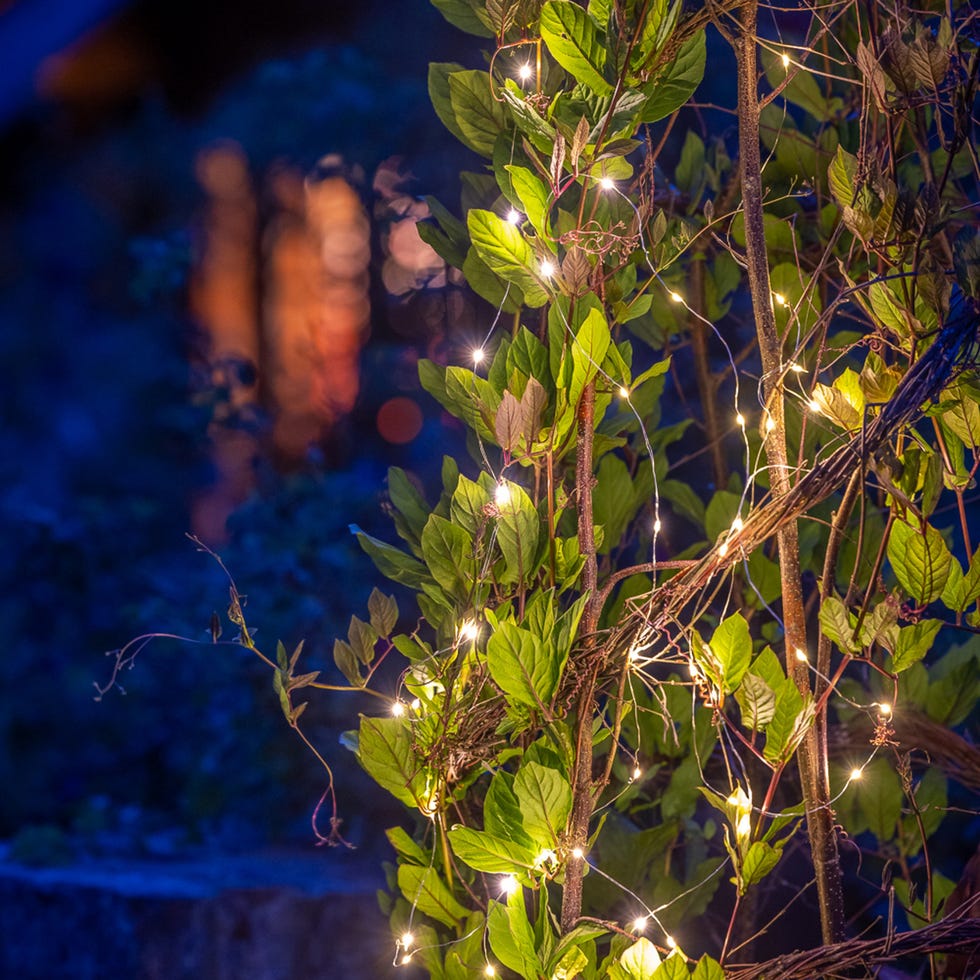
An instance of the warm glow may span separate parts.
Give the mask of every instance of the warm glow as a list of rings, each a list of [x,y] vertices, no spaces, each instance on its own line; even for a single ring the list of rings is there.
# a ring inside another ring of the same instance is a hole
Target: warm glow
[[[402,947],[407,949],[409,947],[414,943],[414,936],[411,932],[407,931],[401,936],[400,941]]]
[[[661,531],[662,525],[660,518],[656,518],[653,523],[653,530],[654,534],[658,534]]]
[[[863,774],[863,770],[860,768],[854,768],[850,773],[849,778],[852,782],[860,779]]]
[[[476,348],[472,353],[472,358],[474,365],[480,364],[483,360],[485,356],[485,353],[481,346],[481,348]]]
[[[679,293],[675,292],[670,292],[669,297],[673,302],[678,303],[684,303],[684,298]]]
[[[502,481],[497,484],[495,491],[495,503],[499,506],[504,506],[510,502],[512,496],[508,484]]]
[[[618,393],[620,397],[624,399],[628,399],[630,393],[628,388],[624,386],[620,386]]]
[[[879,706],[879,711],[881,715],[885,716],[889,716],[892,712],[892,708],[890,704],[886,703],[880,703]]]
[[[401,965],[407,965],[411,963],[412,957],[410,953],[405,953],[401,959]]]
[[[644,915],[635,919],[632,924],[633,930],[636,932],[640,932],[644,931],[648,920]]]
[[[529,80],[533,74],[533,68],[528,64],[526,63],[521,65],[518,72],[519,78],[523,81]]]
[[[642,771],[640,767],[636,766],[633,771],[632,776],[634,780],[640,779],[642,775]]]
[[[805,368],[796,362],[792,362],[789,366],[789,368],[792,372],[800,374],[805,372]]]
[[[555,273],[555,264],[549,260],[545,260],[540,263],[539,270],[542,276],[546,278],[552,277]]]
[[[520,223],[522,219],[522,214],[513,208],[509,210],[507,217],[507,221],[515,225]]]
[[[784,295],[778,292],[773,292],[773,299],[777,305],[782,306],[787,306],[787,301]]]
[[[784,68],[788,68],[790,64],[790,59],[787,53],[782,53],[781,58],[782,64]]]
[[[802,649],[798,648],[795,651],[795,656],[797,660],[802,663],[808,662],[808,658],[806,653]]]
[[[484,975],[487,977],[496,977],[496,971],[495,967],[491,964],[486,964],[484,971]]]
[[[604,177],[599,180],[599,186],[604,190],[610,190],[614,189],[615,185],[614,181],[608,177]]]
[[[406,706],[402,701],[398,700],[393,703],[391,707],[391,713],[395,718],[401,717],[405,714]]]
[[[667,935],[665,939],[666,945],[671,949],[677,949],[677,943],[675,939],[671,935]]]
[[[472,620],[466,620],[459,626],[459,637],[460,641],[474,641],[478,638],[479,630],[477,623]]]
[[[584,856],[584,852],[581,848],[575,847],[571,852],[571,857],[577,860],[580,859]]]
[[[728,554],[729,548],[727,542],[722,542],[718,549],[718,553],[720,557],[724,558]]]
[[[502,894],[509,895],[513,894],[519,890],[520,885],[517,879],[514,875],[505,875],[500,880],[500,890]]]
[[[816,414],[820,414],[821,410],[820,404],[814,399],[810,399],[807,403],[807,407]]]
[[[737,533],[741,531],[744,526],[742,518],[738,516],[732,521],[731,529],[733,533]]]
[[[744,428],[746,424],[746,419],[742,413],[737,413],[735,421],[740,427]]]
[[[767,433],[773,431],[776,427],[776,423],[775,419],[771,416],[767,416],[765,424],[765,429]]]

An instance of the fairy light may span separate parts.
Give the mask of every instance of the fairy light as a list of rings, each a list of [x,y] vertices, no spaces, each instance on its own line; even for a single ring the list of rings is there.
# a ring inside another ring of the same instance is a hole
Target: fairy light
[[[620,398],[624,399],[628,399],[630,395],[629,389],[625,386],[620,386],[618,390],[618,394]]]
[[[887,703],[880,703],[878,706],[879,712],[881,715],[887,717],[891,715],[893,710],[891,705]]]
[[[742,531],[744,526],[743,520],[740,516],[736,516],[732,523],[731,528],[732,533],[738,533]]]
[[[496,505],[500,507],[507,505],[512,499],[511,490],[506,482],[502,481],[497,484],[494,496]]]
[[[391,706],[391,715],[397,718],[404,716],[406,709],[406,705],[401,700],[395,700]]]
[[[718,556],[723,558],[727,556],[729,549],[728,542],[722,542],[718,549]]]
[[[790,60],[789,55],[784,52],[781,56],[781,61],[784,68],[788,69],[790,65]]]
[[[856,781],[861,779],[863,775],[863,769],[859,768],[855,768],[850,771],[849,777],[849,781]]]
[[[743,414],[740,411],[735,418],[736,424],[743,429],[746,425],[746,420]]]
[[[798,662],[804,663],[808,663],[808,657],[805,651],[798,647],[795,650],[795,657]]]
[[[792,362],[789,366],[789,370],[795,373],[800,374],[805,373],[805,368],[801,365],[796,362]]]
[[[777,424],[774,418],[770,415],[766,417],[765,426],[765,432],[770,433],[775,430]]]
[[[401,959],[401,965],[409,965],[412,960],[412,953],[405,953]]]
[[[518,70],[518,76],[521,81],[527,81],[533,76],[533,70],[529,63],[523,63]]]
[[[644,916],[640,916],[635,919],[632,924],[633,931],[639,933],[644,931],[648,921],[648,917]]]
[[[607,177],[602,177],[599,181],[599,185],[602,190],[613,190],[615,187],[615,182],[611,178]]]
[[[407,950],[412,946],[415,940],[414,935],[409,931],[404,932],[399,941],[402,947]]]
[[[665,938],[665,942],[668,947],[672,950],[676,950],[678,946],[677,942],[674,937],[668,934]]]
[[[772,296],[775,303],[780,306],[784,307],[788,305],[786,297],[782,293],[778,292],[773,292]]]
[[[499,886],[501,893],[509,896],[519,891],[520,885],[517,879],[514,875],[509,874],[503,876],[500,880]]]
[[[534,867],[538,869],[543,869],[549,865],[555,865],[557,861],[557,856],[553,850],[549,849],[543,849],[536,857],[534,861]]]
[[[642,770],[639,766],[635,766],[633,770],[632,776],[633,780],[639,780],[642,775]]]
[[[821,407],[819,403],[814,399],[809,399],[807,403],[807,408],[811,411],[816,414],[821,414]]]
[[[584,851],[579,847],[575,847],[571,852],[571,857],[576,860],[582,859],[584,855]]]
[[[658,534],[662,528],[662,524],[660,519],[656,518],[653,523],[653,530],[654,534]]]
[[[485,353],[482,347],[478,347],[472,351],[472,360],[475,365],[479,365],[484,359]]]
[[[522,216],[520,212],[513,208],[511,208],[508,212],[506,219],[509,223],[516,225],[522,221]]]
[[[479,628],[476,622],[472,620],[466,620],[459,626],[459,637],[460,641],[467,641],[471,642],[477,640],[479,633]]]
[[[669,292],[669,297],[672,302],[680,304],[684,302],[684,299],[682,295],[675,291]]]
[[[546,278],[551,278],[555,273],[555,266],[552,261],[545,259],[539,264],[539,271],[542,276]]]

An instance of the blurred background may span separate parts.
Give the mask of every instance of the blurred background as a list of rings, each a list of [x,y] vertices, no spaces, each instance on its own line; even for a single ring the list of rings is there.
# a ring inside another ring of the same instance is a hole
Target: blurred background
[[[425,77],[429,60],[481,61],[428,2],[313,0],[18,0],[0,4],[0,633],[0,853],[9,866],[49,869],[127,859],[172,862],[187,855],[256,853],[289,844],[322,861],[310,823],[327,779],[283,722],[268,670],[239,646],[211,643],[211,613],[224,617],[229,586],[218,564],[187,540],[188,531],[218,551],[247,600],[246,617],[264,651],[306,640],[305,670],[325,669],[333,680],[332,646],[379,580],[347,525],[389,535],[382,507],[386,467],[396,463],[428,482],[454,436],[417,384],[416,359],[450,352],[447,322],[475,336],[490,312],[460,288],[415,231],[429,193],[456,206],[459,169],[476,162],[445,132],[429,106]],[[342,833],[359,851],[327,854],[335,869],[380,883],[385,827],[399,819],[398,807],[366,779],[338,740],[364,706],[346,697],[320,697],[304,717],[308,734],[335,766]],[[93,697],[111,675],[112,652],[134,637],[156,631],[190,638],[151,642],[103,701]],[[308,878],[328,873],[313,862]]]

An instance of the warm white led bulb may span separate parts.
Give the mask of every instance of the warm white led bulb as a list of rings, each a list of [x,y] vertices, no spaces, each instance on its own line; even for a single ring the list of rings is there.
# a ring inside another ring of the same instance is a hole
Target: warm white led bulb
[[[850,771],[849,780],[854,781],[859,780],[863,774],[863,770],[860,768],[855,768]]]
[[[544,260],[540,263],[539,270],[541,275],[546,278],[552,277],[555,273],[555,266],[553,262],[549,260]]]
[[[795,653],[796,660],[802,663],[808,662],[808,658],[806,652],[799,648],[796,648]]]
[[[391,715],[397,718],[401,717],[405,714],[406,706],[402,701],[396,700],[391,706]]]
[[[611,190],[615,187],[615,183],[611,178],[607,177],[602,177],[599,181],[599,186],[604,190]]]
[[[400,942],[402,947],[407,949],[409,947],[414,943],[414,935],[409,931],[407,931],[401,935]]]
[[[577,860],[580,859],[585,855],[582,849],[576,846],[571,852],[571,857]]]
[[[892,711],[892,706],[887,703],[882,703],[878,705],[879,711],[882,716],[887,716],[891,715]]]
[[[521,65],[518,72],[519,78],[523,81],[529,80],[533,74],[533,70],[529,64],[526,63]]]
[[[784,53],[781,56],[781,61],[784,68],[788,68],[790,64],[790,59],[788,54]]]
[[[724,558],[728,554],[729,548],[727,542],[722,542],[718,549],[719,558],[720,557]]]
[[[484,976],[489,977],[496,977],[496,971],[495,967],[491,964],[487,964],[484,969]]]
[[[475,641],[479,633],[479,626],[472,620],[466,620],[459,626],[459,637],[460,641]]]
[[[619,396],[624,399],[628,399],[630,394],[629,389],[624,386],[620,386],[618,392]]]
[[[654,534],[658,534],[662,528],[662,524],[660,519],[656,518],[653,523],[653,530]]]
[[[789,369],[793,372],[799,374],[805,372],[805,368],[796,362],[792,362],[789,366]]]
[[[684,299],[682,295],[672,290],[669,294],[669,299],[675,303],[683,303]]]
[[[478,365],[482,362],[485,356],[485,353],[482,347],[477,347],[479,348],[474,349],[471,356],[473,361],[474,365]]]
[[[640,767],[636,766],[633,770],[632,777],[635,781],[636,780],[640,779],[642,775],[642,771]]]
[[[518,224],[522,221],[522,216],[520,212],[513,208],[509,210],[507,217],[507,221],[512,224]]]
[[[740,516],[736,516],[732,523],[731,528],[732,532],[737,533],[741,532],[744,526],[743,520]]]
[[[787,302],[786,297],[782,294],[778,292],[773,292],[773,299],[777,305],[782,306],[786,306]]]
[[[739,412],[736,416],[735,420],[737,425],[744,428],[746,424],[746,420],[743,414]]]
[[[810,399],[807,403],[807,407],[816,414],[821,414],[821,407],[819,403],[814,399]]]
[[[502,481],[497,484],[494,495],[495,503],[499,506],[504,506],[510,502],[512,496],[509,486],[506,482]]]
[[[632,924],[633,930],[636,932],[642,932],[646,927],[648,919],[644,916],[640,916],[635,919]]]
[[[502,894],[510,895],[518,891],[520,887],[520,885],[517,879],[514,875],[504,875],[500,880],[500,890]]]
[[[767,433],[773,431],[776,427],[776,423],[775,419],[771,416],[767,416],[765,424],[765,429]]]

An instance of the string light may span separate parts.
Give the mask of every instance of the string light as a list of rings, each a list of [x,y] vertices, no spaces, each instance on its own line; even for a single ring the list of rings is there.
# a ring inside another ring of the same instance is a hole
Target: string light
[[[796,362],[792,362],[789,366],[789,369],[793,372],[798,374],[805,373],[805,368]]]
[[[539,270],[542,276],[546,278],[551,278],[555,272],[555,266],[553,262],[546,259],[541,262],[539,266]]]
[[[397,718],[404,716],[406,709],[404,702],[397,700],[391,704],[391,715]]]
[[[879,713],[883,716],[890,716],[892,713],[892,706],[887,703],[881,703],[878,705]]]
[[[633,932],[642,932],[645,930],[648,920],[646,916],[636,917],[632,924]]]
[[[724,558],[728,553],[729,547],[727,542],[722,542],[718,549],[718,553],[720,557]]]
[[[849,777],[849,781],[856,781],[860,779],[863,775],[863,769],[859,768],[855,768],[850,771]]]
[[[795,653],[796,660],[802,663],[808,663],[808,657],[805,651],[800,648],[796,648]]]
[[[518,75],[521,81],[526,81],[530,79],[533,74],[533,70],[529,63],[523,63],[518,70]]]
[[[642,775],[642,771],[640,767],[636,766],[633,771],[632,776],[633,779],[636,780],[640,779]]]
[[[765,426],[765,431],[769,433],[776,429],[776,422],[774,418],[770,415],[766,417]]]
[[[508,222],[515,225],[519,224],[522,220],[522,216],[520,212],[513,208],[511,208],[506,217]]]
[[[736,516],[731,525],[731,530],[733,533],[737,533],[741,532],[744,526],[743,520],[740,516]]]
[[[620,386],[618,390],[619,397],[624,399],[628,399],[630,394],[629,389],[624,386]]]
[[[746,420],[743,414],[740,411],[736,416],[735,420],[737,425],[743,429],[746,425]]]
[[[807,403],[807,407],[816,414],[821,414],[821,407],[819,403],[814,399],[810,399]]]
[[[502,481],[497,484],[495,491],[495,503],[500,507],[504,506],[510,502],[512,498],[510,488],[506,482]]]
[[[510,895],[515,893],[520,889],[520,885],[517,879],[514,875],[509,874],[502,877],[499,884],[500,892],[505,895]]]
[[[473,642],[479,637],[479,626],[474,620],[466,620],[459,626],[459,640]]]
[[[781,61],[784,68],[788,69],[790,65],[790,60],[789,55],[784,52],[781,56]]]
[[[485,353],[482,347],[478,347],[472,351],[472,360],[475,365],[479,365],[484,359]]]
[[[665,943],[671,950],[675,950],[679,947],[674,937],[668,934],[665,938]]]
[[[653,523],[653,530],[654,534],[658,534],[661,531],[662,525],[660,518],[656,518]]]
[[[409,931],[404,932],[399,941],[402,947],[407,950],[409,948],[413,945],[415,938],[413,934]]]
[[[684,299],[682,295],[677,292],[673,291],[669,293],[670,300],[675,303],[683,303]]]
[[[606,190],[611,190],[615,188],[615,183],[611,178],[607,177],[602,177],[599,181],[599,185],[601,189]]]
[[[402,956],[401,961],[401,965],[407,965],[411,963],[412,957],[411,953],[406,953]]]
[[[579,847],[575,847],[571,852],[571,857],[577,860],[583,859],[584,854],[583,850]]]
[[[778,292],[772,292],[773,299],[777,305],[786,307],[788,304],[785,296]]]

